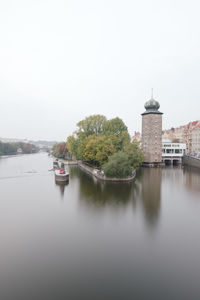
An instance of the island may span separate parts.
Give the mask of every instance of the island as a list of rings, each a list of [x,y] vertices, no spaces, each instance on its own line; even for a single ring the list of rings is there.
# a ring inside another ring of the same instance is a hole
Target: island
[[[66,143],[62,143],[58,144],[53,147],[53,155],[59,158],[76,159],[80,167],[89,173],[100,179],[118,181],[129,181],[135,178],[136,169],[140,166],[143,160],[143,154],[139,144],[135,139],[131,140],[130,134],[128,133],[128,129],[123,120],[118,117],[108,120],[104,115],[92,115],[77,123],[77,129],[74,134],[68,137]]]

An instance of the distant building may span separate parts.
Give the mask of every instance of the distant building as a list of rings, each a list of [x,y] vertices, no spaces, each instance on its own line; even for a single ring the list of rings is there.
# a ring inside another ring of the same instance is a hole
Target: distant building
[[[146,111],[142,114],[142,138],[141,138],[143,154],[144,154],[144,160],[143,164],[147,166],[154,166],[162,164],[162,113],[158,111],[160,105],[157,101],[153,99],[153,95],[150,100],[145,103],[145,107]]]
[[[162,161],[168,164],[171,163],[175,164],[180,163],[182,162],[182,158],[183,156],[186,152],[186,144],[184,143],[173,143],[169,140],[163,140],[162,143]]]
[[[200,152],[200,121],[193,121],[195,122],[191,122],[186,125],[175,128],[172,128],[168,130],[164,130],[163,133],[163,137],[164,139],[168,138],[169,139],[173,142],[173,141],[176,142],[185,143],[186,145],[186,152],[189,153],[193,152],[197,153]]]

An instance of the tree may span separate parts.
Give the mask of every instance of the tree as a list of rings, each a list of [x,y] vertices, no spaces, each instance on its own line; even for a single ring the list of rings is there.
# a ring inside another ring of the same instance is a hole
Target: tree
[[[124,147],[128,144],[130,143],[130,137],[128,133],[129,132],[124,131],[122,132],[118,135],[115,134],[109,135],[109,137],[111,140],[115,148],[115,152],[122,151],[123,151]]]
[[[0,142],[0,155],[6,155],[15,154],[17,152],[17,148],[15,144],[10,143],[6,143]]]
[[[103,130],[106,135],[112,135],[114,134],[118,136],[123,132],[128,132],[127,127],[124,123],[120,118],[117,117],[110,120],[106,120],[108,121],[104,122],[103,126]]]
[[[77,137],[74,135],[67,137],[67,145],[69,153],[77,159],[80,160],[84,160],[84,155],[86,143],[87,139],[82,136],[81,137]]]
[[[62,143],[55,144],[53,145],[52,152],[53,155],[58,158],[65,158],[68,152],[67,146],[66,142],[60,142]]]
[[[120,152],[119,157],[117,155],[116,158],[118,163],[121,156],[122,162],[123,168],[125,165],[125,156],[129,161],[129,169],[127,166],[126,171],[131,172],[133,167],[135,168],[140,165],[143,156],[138,144],[134,142],[130,144],[130,137],[128,132],[127,127],[119,117],[108,120],[104,116],[100,115],[94,115],[88,117],[81,121],[77,124],[78,128],[74,135],[68,137],[67,142],[67,146],[71,154],[79,160],[83,160],[95,166],[100,167],[104,165],[108,161],[109,157],[116,153]],[[126,174],[125,169],[124,168],[122,174]]]
[[[98,136],[92,135],[87,138],[87,140],[84,155],[84,160],[88,162],[97,166],[101,166],[107,161],[109,156],[114,153],[114,147],[111,140],[105,136]]]
[[[84,136],[86,137],[90,135],[98,135],[103,133],[103,130],[104,124],[107,120],[105,116],[101,115],[93,115],[88,117],[87,117],[83,120],[78,123],[77,122],[78,130],[77,132],[76,132],[78,136]]]
[[[74,156],[77,157],[77,153],[78,149],[77,150],[78,146],[78,142],[74,135],[72,135],[68,137],[67,140],[67,145],[69,153]]]
[[[124,151],[128,156],[130,164],[135,168],[133,169],[135,169],[140,166],[144,158],[142,151],[140,148],[139,143],[135,140],[132,141],[132,142],[128,144],[124,147]]]
[[[18,149],[21,148],[23,153],[26,154],[38,152],[39,150],[35,145],[28,143],[19,142],[17,143],[4,143],[0,142],[0,155],[9,155],[16,154]]]
[[[132,174],[133,170],[133,169],[130,164],[129,159],[127,154],[122,152],[118,152],[110,156],[108,161],[103,167],[104,174],[108,177],[124,178],[129,176]]]
[[[104,124],[104,134],[110,137],[115,148],[115,152],[120,151],[122,151],[124,147],[127,143],[130,143],[130,136],[128,132],[127,127],[124,123],[120,118],[117,117],[110,120],[107,120]]]

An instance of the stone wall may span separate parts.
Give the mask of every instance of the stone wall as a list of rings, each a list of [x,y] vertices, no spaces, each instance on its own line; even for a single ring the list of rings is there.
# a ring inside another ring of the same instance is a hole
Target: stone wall
[[[110,178],[105,176],[97,169],[92,168],[86,165],[79,161],[78,164],[79,167],[84,171],[91,175],[92,175],[97,178],[104,181],[119,182],[129,182],[134,180],[136,176],[136,171],[134,171],[133,175],[125,178]]]
[[[200,168],[200,159],[192,157],[186,155],[184,156],[183,157],[183,165],[186,165],[194,167]]]

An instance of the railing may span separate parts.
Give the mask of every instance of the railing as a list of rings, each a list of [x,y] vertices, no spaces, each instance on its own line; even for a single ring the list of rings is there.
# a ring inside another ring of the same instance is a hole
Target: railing
[[[200,160],[200,154],[195,153],[193,154],[186,154],[185,157],[192,158],[199,160]]]

